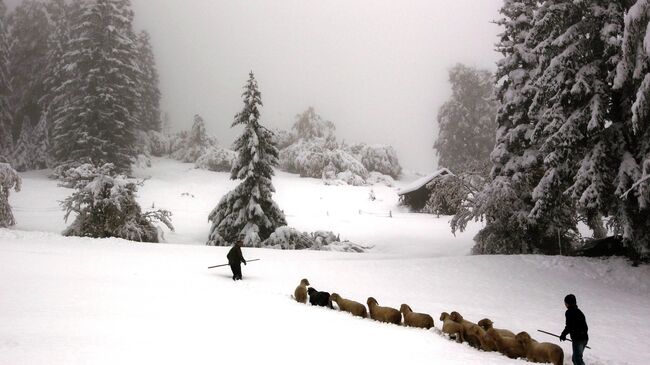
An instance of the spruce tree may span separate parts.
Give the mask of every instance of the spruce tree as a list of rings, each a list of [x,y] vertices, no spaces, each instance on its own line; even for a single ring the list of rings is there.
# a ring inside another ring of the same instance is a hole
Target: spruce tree
[[[21,186],[21,179],[17,172],[7,163],[3,163],[0,159],[0,228],[4,228],[12,226],[16,223],[10,206],[8,200],[10,192],[12,189],[19,193]]]
[[[449,70],[449,80],[452,86],[452,95],[450,100],[443,104],[438,113],[439,134],[433,148],[437,150],[439,158],[439,166],[451,169],[455,174],[471,170],[476,166],[486,166],[489,162],[489,156],[494,146],[494,139],[496,104],[493,98],[493,77],[488,71],[476,69],[459,64]]]
[[[75,52],[68,52],[63,56],[64,69],[70,70],[67,75],[70,79],[61,87],[63,104],[57,105],[54,111],[54,126],[52,134],[52,148],[55,160],[59,165],[87,159],[98,165],[112,162],[119,173],[129,172],[135,156],[136,100],[139,96],[138,89],[139,70],[137,64],[138,56],[134,34],[132,29],[133,13],[128,0],[90,0],[81,4],[78,14],[74,19],[69,46]]]
[[[50,31],[49,23],[45,7],[41,1],[33,0],[25,0],[12,13],[9,19],[10,29],[10,37],[12,41],[11,51],[9,55],[9,72],[11,76],[12,90],[11,104],[13,109],[13,124],[12,133],[15,141],[20,135],[24,124],[26,129],[32,129],[40,122],[43,111],[39,102],[46,92],[44,85],[46,67],[47,63],[48,39]]]
[[[253,245],[258,245],[267,238],[279,227],[287,224],[283,213],[272,199],[272,194],[275,190],[271,181],[273,174],[273,167],[278,165],[278,150],[274,144],[273,133],[259,123],[260,113],[259,108],[262,104],[261,97],[256,80],[251,72],[243,94],[244,107],[236,116],[232,126],[242,125],[244,129],[242,135],[234,142],[233,149],[238,153],[238,157],[231,171],[231,179],[243,180],[235,189],[225,195],[208,217],[212,224],[207,245],[225,245],[235,240],[244,235],[246,244]]]
[[[154,56],[150,40],[150,36],[145,30],[137,36],[138,64],[141,73],[139,79],[140,97],[138,100],[138,113],[139,129],[145,131],[151,130],[160,132],[162,128],[161,123],[160,101],[161,95],[159,88],[159,78]]]
[[[623,110],[621,131],[627,144],[618,161],[619,163],[615,180],[614,223],[622,235],[627,245],[633,248],[640,257],[646,259],[650,257],[650,122],[648,122],[650,115],[650,45],[648,36],[650,17],[650,2],[646,0],[637,0],[629,9],[625,17],[625,25],[622,46],[622,56],[617,66],[617,72],[614,84],[617,91],[623,95],[619,100]]]
[[[620,2],[600,1],[582,2],[566,1],[545,1],[539,11],[528,42],[540,56],[535,83],[536,92],[530,109],[536,118],[534,137],[544,155],[544,175],[533,191],[535,206],[530,214],[533,219],[549,223],[549,231],[560,231],[566,240],[576,232],[576,208],[599,236],[604,232],[600,213],[606,212],[611,195],[612,165],[610,156],[616,156],[622,137],[617,125],[611,126],[605,121],[612,120],[612,97],[611,86],[615,64],[619,52],[617,36],[621,31],[623,10]]]
[[[3,155],[5,159],[9,159],[9,155],[13,150],[13,140],[12,133],[13,119],[12,112],[10,108],[9,99],[11,93],[10,76],[8,68],[9,64],[9,42],[7,32],[7,28],[6,7],[3,0],[0,0],[0,160]]]

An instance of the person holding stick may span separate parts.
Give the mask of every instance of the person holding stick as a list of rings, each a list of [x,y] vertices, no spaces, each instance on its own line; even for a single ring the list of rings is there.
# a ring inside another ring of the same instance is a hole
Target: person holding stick
[[[571,336],[573,352],[572,361],[574,365],[585,365],[583,358],[583,353],[589,339],[588,334],[588,328],[585,317],[582,311],[578,309],[577,302],[575,295],[570,294],[565,297],[564,302],[567,309],[565,313],[566,321],[566,325],[560,337],[560,341],[565,341],[567,333]]]
[[[244,243],[243,239],[239,238],[230,250],[227,255],[228,262],[231,269],[233,273],[233,281],[242,280],[241,263],[246,265],[246,261],[243,256],[241,249]]]

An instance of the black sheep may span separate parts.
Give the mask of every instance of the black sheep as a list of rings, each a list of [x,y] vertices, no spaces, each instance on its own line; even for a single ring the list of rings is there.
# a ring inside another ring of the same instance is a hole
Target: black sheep
[[[326,292],[322,292],[318,291],[312,287],[308,288],[309,301],[311,305],[314,305],[328,307],[333,310],[333,307],[330,301],[330,293]]]

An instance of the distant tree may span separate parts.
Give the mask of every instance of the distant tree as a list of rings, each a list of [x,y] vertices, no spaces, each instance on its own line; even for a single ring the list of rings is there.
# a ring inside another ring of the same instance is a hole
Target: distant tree
[[[334,136],[335,128],[334,124],[329,121],[324,121],[315,111],[313,107],[309,107],[306,111],[296,116],[296,121],[292,128],[296,132],[297,138],[306,140],[318,137],[327,138]]]
[[[15,219],[8,201],[9,196],[12,189],[19,193],[21,186],[21,179],[17,172],[7,163],[0,162],[0,228],[6,228],[15,225]]]
[[[225,245],[244,235],[246,243],[250,245],[258,245],[269,237],[278,227],[286,225],[286,220],[284,215],[272,198],[272,194],[275,190],[272,184],[273,167],[278,165],[278,150],[274,143],[273,133],[259,123],[260,115],[259,108],[262,104],[261,97],[256,80],[251,72],[243,94],[244,107],[236,116],[232,126],[242,125],[244,129],[242,135],[234,142],[233,149],[239,154],[231,171],[231,179],[243,180],[236,188],[225,195],[208,217],[212,224],[207,245]]]
[[[473,252],[481,254],[530,253],[549,240],[542,225],[533,223],[528,217],[534,206],[532,191],[542,175],[542,155],[533,137],[534,120],[528,113],[534,92],[533,70],[537,67],[538,57],[534,50],[526,42],[534,23],[534,15],[540,5],[534,0],[505,0],[500,10],[503,17],[496,22],[504,28],[496,48],[504,57],[498,62],[496,76],[497,86],[495,94],[498,102],[496,117],[496,143],[490,156],[492,168],[487,184],[474,193],[470,204],[463,204],[451,222],[452,231],[463,230],[472,219],[485,221],[485,226],[474,238],[476,242]]]
[[[468,162],[482,161],[485,166],[489,160],[490,151],[494,148],[494,140],[496,105],[493,95],[494,89],[494,82],[493,77],[488,71],[476,69],[459,64],[449,70],[449,80],[452,86],[452,97],[439,109],[438,116],[439,133],[433,148],[437,150],[439,158],[438,165],[448,168],[455,173],[466,171]]]
[[[75,20],[69,46],[76,51],[66,53],[63,60],[69,81],[64,84],[63,98],[66,102],[58,106],[54,113],[54,126],[52,134],[52,148],[57,164],[62,164],[87,158],[97,165],[113,163],[118,172],[129,172],[136,153],[135,145],[137,122],[137,107],[139,70],[137,65],[138,55],[135,36],[132,29],[133,13],[128,0],[90,0],[82,3],[79,13]]]
[[[133,241],[146,242],[160,242],[162,237],[158,228],[152,224],[158,220],[174,231],[170,220],[171,212],[164,210],[157,210],[143,213],[135,197],[137,189],[137,183],[128,180],[125,176],[116,174],[113,164],[106,164],[98,168],[89,164],[85,164],[67,171],[63,182],[65,186],[75,187],[76,191],[60,204],[66,212],[65,217],[66,221],[72,212],[76,215],[74,222],[62,233],[66,236],[75,236],[100,238],[115,237]]]
[[[171,134],[171,118],[168,112],[165,112],[163,115],[162,126],[162,132],[165,134]]]
[[[208,146],[208,137],[206,132],[205,123],[202,117],[198,114],[194,116],[194,122],[190,134],[189,138],[190,138],[189,144],[195,146]]]
[[[11,91],[9,67],[9,49],[10,45],[7,33],[7,28],[6,7],[3,0],[0,0],[0,157],[8,158],[13,149],[13,136],[12,132],[13,122],[13,117],[9,102],[10,102]]]
[[[151,44],[149,32],[143,31],[137,37],[138,65],[140,70],[139,85],[138,113],[137,118],[139,121],[139,129],[145,131],[153,130],[160,132],[162,128],[160,106],[161,93],[159,89],[159,77]]]
[[[47,92],[45,85],[48,45],[50,26],[45,6],[42,1],[32,0],[24,0],[9,17],[9,35],[12,43],[9,55],[9,66],[8,71],[11,76],[11,106],[13,110],[13,122],[12,135],[14,141],[29,131],[33,131],[42,118],[43,110],[39,101]],[[32,160],[38,156],[31,154],[31,156],[15,156],[11,159],[19,159],[25,161],[33,161],[35,165],[44,165],[46,161],[36,161]],[[31,148],[26,148],[21,151],[31,152]],[[32,166],[16,166],[22,169]]]

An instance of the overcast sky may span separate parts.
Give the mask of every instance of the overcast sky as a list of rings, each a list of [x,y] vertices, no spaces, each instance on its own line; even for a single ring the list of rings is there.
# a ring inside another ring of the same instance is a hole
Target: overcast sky
[[[194,113],[202,114],[209,130],[224,145],[229,146],[241,130],[229,128],[234,116],[242,107],[241,92],[251,69],[258,80],[264,105],[261,116],[268,127],[289,129],[297,114],[312,105],[323,118],[336,123],[338,137],[348,142],[384,143],[395,146],[404,168],[425,172],[435,167],[433,144],[437,130],[435,122],[437,110],[450,94],[447,78],[447,70],[457,62],[494,70],[499,55],[493,51],[500,28],[490,22],[496,19],[502,0],[273,0],[264,1],[234,0],[132,0],[136,16],[136,28],[150,31],[160,74],[163,110],[168,112],[176,129],[190,127]]]

